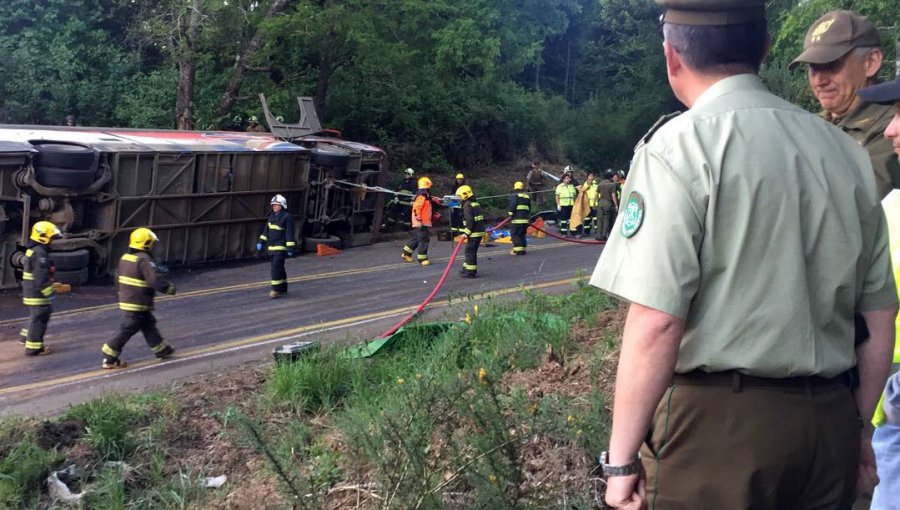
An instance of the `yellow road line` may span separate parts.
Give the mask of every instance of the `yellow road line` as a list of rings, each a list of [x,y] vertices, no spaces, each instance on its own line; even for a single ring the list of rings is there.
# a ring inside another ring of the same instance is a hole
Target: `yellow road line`
[[[271,284],[267,281],[255,282],[183,292],[173,296],[160,296],[156,298],[156,302],[164,302],[218,294],[256,288],[267,287]],[[343,276],[349,276],[391,269],[406,266],[405,261],[377,266],[358,268],[299,276],[287,279],[289,283],[304,282]],[[56,318],[92,312],[107,311],[119,309],[116,303],[77,308],[53,313],[53,317]],[[528,251],[538,251],[567,244],[562,242],[531,247]],[[27,320],[27,316],[22,318],[10,319],[0,321],[0,326],[20,323]],[[487,256],[503,254],[506,250],[483,253],[482,256]],[[436,259],[436,262],[450,261],[450,256]]]
[[[315,324],[307,325],[232,341],[180,351],[175,360],[183,361],[195,356],[199,356],[262,342],[273,339],[306,333],[364,321],[400,315],[414,311],[418,305],[414,305]],[[113,373],[126,375],[132,369],[154,365],[163,368],[167,363],[154,360],[145,360],[130,364],[128,369],[114,371],[99,369],[7,388],[0,389],[0,395],[6,395],[20,392],[57,386],[70,383],[83,382],[97,377],[109,375]],[[529,290],[537,290],[569,284],[579,281],[579,277],[575,277],[546,283],[524,285],[485,292],[471,298],[473,300],[481,300]],[[448,307],[451,303],[450,298],[430,303],[427,309]],[[462,299],[457,299],[452,302],[462,302]]]

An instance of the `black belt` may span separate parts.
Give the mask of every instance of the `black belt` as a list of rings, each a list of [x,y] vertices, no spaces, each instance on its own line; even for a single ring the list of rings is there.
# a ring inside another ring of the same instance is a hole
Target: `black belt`
[[[695,370],[690,372],[673,375],[673,383],[677,385],[710,386],[731,386],[736,392],[743,388],[784,388],[797,389],[835,387],[841,386],[851,388],[855,387],[855,370],[850,370],[830,378],[818,376],[802,376],[779,378],[771,378],[748,375],[732,370],[717,372],[706,372]]]

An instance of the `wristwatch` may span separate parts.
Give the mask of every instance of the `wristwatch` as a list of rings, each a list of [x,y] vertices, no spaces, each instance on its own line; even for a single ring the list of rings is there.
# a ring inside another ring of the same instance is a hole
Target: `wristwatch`
[[[599,461],[604,476],[607,477],[628,476],[638,474],[640,469],[640,455],[638,454],[637,458],[627,465],[610,465],[608,462],[609,456],[609,452],[605,451],[600,454]]]

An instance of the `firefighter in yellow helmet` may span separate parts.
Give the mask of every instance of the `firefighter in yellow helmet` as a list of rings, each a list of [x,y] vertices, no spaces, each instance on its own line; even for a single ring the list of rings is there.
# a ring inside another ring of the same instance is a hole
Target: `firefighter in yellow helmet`
[[[449,203],[450,210],[449,211],[450,215],[449,219],[450,225],[450,232],[452,237],[455,237],[460,234],[463,220],[462,215],[462,209],[461,204]],[[466,180],[464,174],[458,172],[455,176],[455,184],[453,189],[457,189],[466,184]]]
[[[124,368],[128,364],[119,357],[123,348],[130,338],[139,331],[143,333],[145,340],[157,358],[162,359],[169,357],[174,353],[174,349],[164,341],[156,326],[156,320],[152,312],[154,308],[154,298],[157,291],[174,296],[176,290],[175,285],[157,274],[156,267],[149,253],[158,239],[155,233],[147,228],[138,228],[130,234],[129,251],[120,258],[117,271],[117,281],[119,308],[126,314],[118,332],[113,339],[102,346],[103,359],[102,368],[107,369]]]
[[[44,337],[52,311],[51,303],[55,298],[52,282],[53,265],[49,257],[49,245],[52,240],[61,236],[60,230],[52,223],[48,221],[39,221],[33,225],[25,256],[22,279],[23,303],[29,308],[29,323],[27,329],[23,330],[23,336],[26,356],[34,356],[48,354],[50,349],[44,346]]]
[[[477,252],[485,233],[484,222],[484,217],[479,203],[475,200],[474,193],[471,187],[467,185],[463,185],[457,189],[456,194],[462,200],[463,225],[462,223],[461,233],[466,236],[465,260],[460,273],[465,278],[477,278]]]
[[[427,254],[430,237],[430,230],[435,216],[434,205],[441,205],[441,199],[431,196],[430,191],[433,182],[427,177],[420,177],[418,181],[418,191],[412,207],[411,218],[412,228],[410,240],[403,246],[402,259],[407,262],[413,262],[412,256],[418,249],[417,261],[423,266],[431,265]]]
[[[510,196],[508,214],[511,219],[511,239],[513,244],[512,255],[525,255],[527,243],[526,239],[527,229],[530,223],[531,198],[529,193],[525,192],[525,186],[523,182],[519,181],[514,183],[514,194]]]

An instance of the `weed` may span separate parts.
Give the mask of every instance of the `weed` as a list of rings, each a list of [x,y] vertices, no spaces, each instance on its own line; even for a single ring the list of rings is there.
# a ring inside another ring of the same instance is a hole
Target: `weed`
[[[54,450],[49,451],[41,448],[30,438],[24,438],[20,442],[11,448],[0,461],[0,509],[15,508],[28,504],[38,495],[43,481],[53,467],[63,460],[63,456]]]
[[[340,356],[337,348],[329,348],[311,354],[293,362],[276,364],[266,385],[268,395],[272,403],[277,404],[285,403],[291,406],[295,412],[307,413],[335,406],[350,392],[359,376],[360,361]]]
[[[106,395],[99,399],[87,402],[71,408],[67,414],[67,418],[81,420],[85,425],[85,438],[88,443],[93,446],[103,459],[116,461],[126,459],[135,451],[137,444],[133,430],[146,416],[145,410],[120,396],[112,395]]]
[[[95,480],[91,485],[86,498],[86,504],[87,508],[99,510],[124,510],[129,507],[126,497],[125,479],[122,468],[115,466],[102,468]]]

